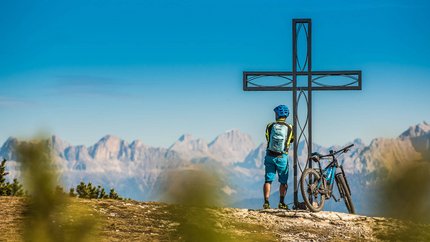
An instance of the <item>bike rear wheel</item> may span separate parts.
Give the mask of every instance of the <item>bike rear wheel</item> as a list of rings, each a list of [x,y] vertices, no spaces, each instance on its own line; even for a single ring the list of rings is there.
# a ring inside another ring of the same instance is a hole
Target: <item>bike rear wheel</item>
[[[317,212],[321,211],[324,206],[325,200],[325,194],[320,193],[321,189],[323,192],[326,188],[325,183],[320,173],[316,170],[311,168],[306,168],[303,172],[301,176],[301,190],[304,201],[307,207],[313,212]]]
[[[338,186],[339,192],[344,201],[349,213],[351,214],[355,214],[355,210],[351,197],[351,195],[347,187],[345,179],[343,175],[342,174],[338,174],[336,177],[337,184]]]

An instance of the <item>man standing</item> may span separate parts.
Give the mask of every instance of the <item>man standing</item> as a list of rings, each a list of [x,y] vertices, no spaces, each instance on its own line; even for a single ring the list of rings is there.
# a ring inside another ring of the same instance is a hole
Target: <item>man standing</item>
[[[278,175],[278,180],[280,183],[279,194],[280,192],[280,200],[278,206],[281,209],[288,209],[288,208],[284,201],[288,186],[287,184],[289,171],[288,166],[288,149],[293,139],[292,125],[286,123],[286,119],[289,115],[289,110],[287,106],[283,105],[279,105],[274,110],[276,117],[276,122],[269,123],[266,128],[266,135],[267,145],[266,154],[264,162],[265,166],[265,182],[263,187],[264,197],[264,202],[263,209],[270,209],[269,199],[271,184],[275,177],[277,171]]]

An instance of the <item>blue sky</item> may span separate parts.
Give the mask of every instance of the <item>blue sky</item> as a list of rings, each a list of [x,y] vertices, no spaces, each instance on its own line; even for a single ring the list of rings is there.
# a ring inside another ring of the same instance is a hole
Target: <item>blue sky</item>
[[[189,133],[209,141],[226,130],[236,128],[252,135],[256,143],[263,141],[265,124],[273,119],[273,107],[281,103],[291,105],[292,94],[287,92],[242,92],[241,71],[291,70],[291,18],[313,18],[313,70],[363,69],[363,91],[324,92],[314,93],[314,142],[325,145],[342,144],[360,136],[367,142],[376,137],[394,137],[411,125],[430,119],[430,61],[430,31],[428,27],[430,7],[429,1],[285,1],[274,0],[262,1],[171,1],[153,0],[131,1],[41,1],[0,1],[0,142],[10,136],[28,137],[42,131],[56,134],[74,144],[92,144],[106,134],[113,134],[130,141],[138,138],[150,145],[167,147],[183,133]]]

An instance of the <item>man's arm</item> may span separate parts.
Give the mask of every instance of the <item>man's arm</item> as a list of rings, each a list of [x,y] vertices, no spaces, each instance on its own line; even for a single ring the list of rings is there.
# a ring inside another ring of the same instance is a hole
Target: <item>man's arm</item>
[[[269,142],[270,132],[270,128],[272,124],[273,123],[269,123],[266,127],[265,138],[266,136],[266,141]]]
[[[285,142],[285,146],[287,151],[288,151],[289,147],[294,140],[294,138],[293,129],[291,125],[287,124],[289,129],[288,137],[287,138]]]
[[[290,135],[289,133],[290,138],[289,141],[291,144],[294,140],[293,128],[292,125],[289,125],[290,129]]]

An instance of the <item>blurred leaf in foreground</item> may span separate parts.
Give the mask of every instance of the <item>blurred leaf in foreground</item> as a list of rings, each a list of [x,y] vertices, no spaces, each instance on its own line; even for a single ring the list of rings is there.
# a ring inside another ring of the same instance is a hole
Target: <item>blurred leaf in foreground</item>
[[[197,166],[189,169],[183,169],[172,171],[167,173],[166,183],[163,188],[165,192],[165,199],[169,202],[175,204],[174,208],[171,212],[174,220],[179,224],[178,229],[172,235],[173,239],[177,239],[185,241],[230,241],[227,235],[228,231],[222,231],[216,230],[220,223],[213,209],[209,209],[209,207],[220,206],[223,202],[223,197],[221,192],[222,184],[222,179],[215,172],[211,172],[203,166]]]
[[[23,228],[25,241],[42,241],[46,242],[53,241],[93,241],[95,233],[96,221],[89,208],[73,205],[65,194],[56,192],[58,177],[57,171],[51,156],[51,152],[48,141],[44,140],[35,140],[30,142],[22,142],[17,145],[18,159],[22,166],[22,173],[24,177],[24,184],[25,188],[29,193],[28,204]]]
[[[400,219],[405,222],[397,228],[393,228],[384,239],[404,241],[430,241],[430,162],[426,161],[419,161],[421,162],[412,163],[408,166],[402,166],[393,171],[385,181],[381,184],[382,198],[380,204],[378,204],[380,210],[385,216]]]

